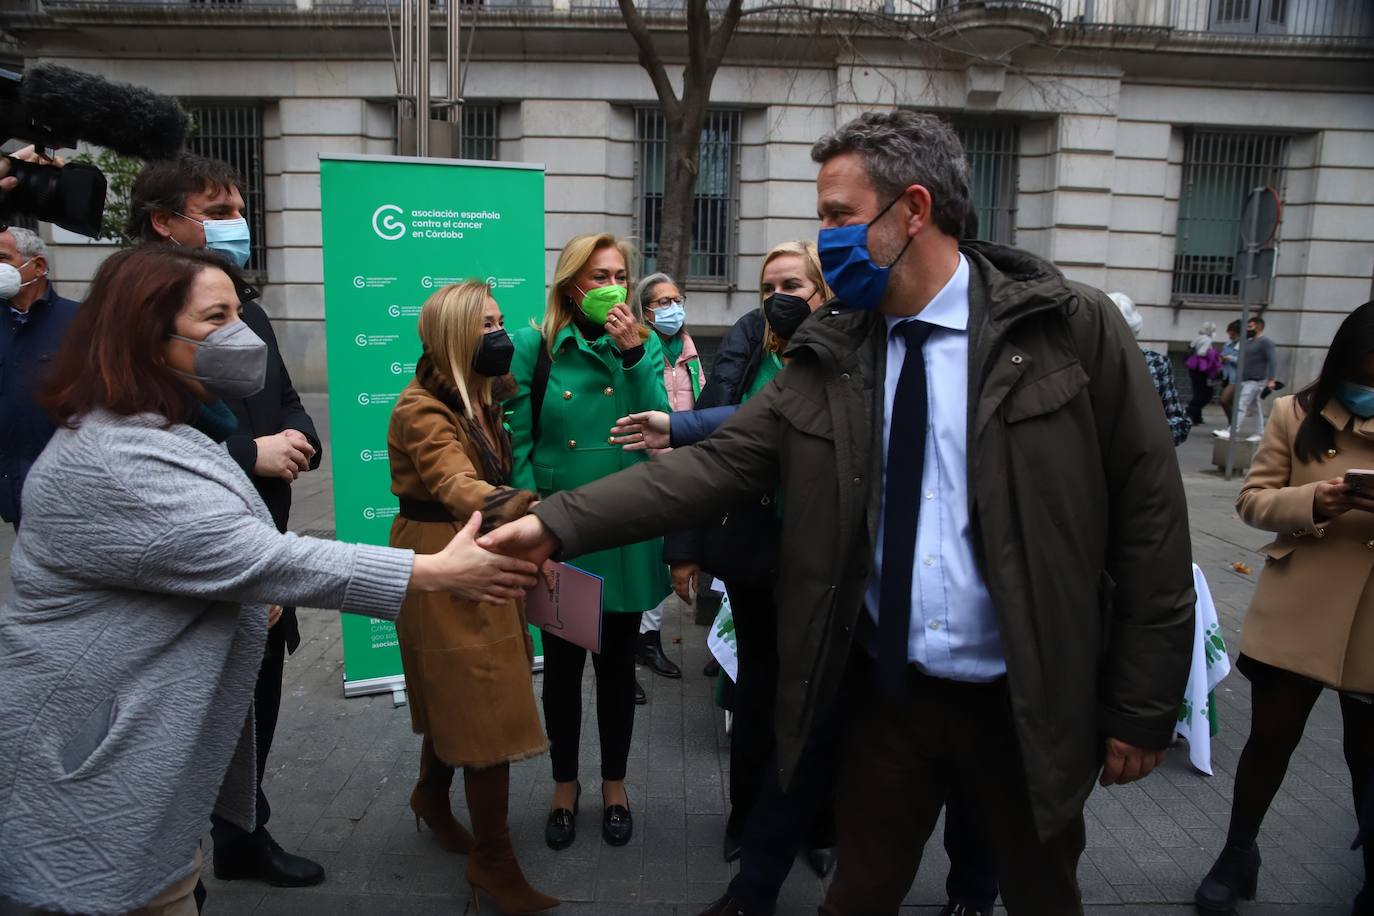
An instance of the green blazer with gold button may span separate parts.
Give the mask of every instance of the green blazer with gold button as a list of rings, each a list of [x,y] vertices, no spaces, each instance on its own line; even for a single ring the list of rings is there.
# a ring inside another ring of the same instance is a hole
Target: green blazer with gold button
[[[541,497],[577,487],[649,459],[646,452],[627,452],[609,441],[611,428],[619,418],[638,411],[671,411],[664,383],[664,356],[657,335],[649,334],[641,360],[625,369],[621,355],[609,333],[589,342],[570,325],[555,337],[548,385],[541,410],[537,440],[532,433],[530,390],[542,337],[534,327],[521,328],[512,335],[515,349],[511,372],[519,387],[518,394],[504,403],[513,443],[512,485],[537,492]],[[603,608],[608,612],[641,612],[655,607],[671,590],[659,538],[569,559],[573,565],[604,578]]]

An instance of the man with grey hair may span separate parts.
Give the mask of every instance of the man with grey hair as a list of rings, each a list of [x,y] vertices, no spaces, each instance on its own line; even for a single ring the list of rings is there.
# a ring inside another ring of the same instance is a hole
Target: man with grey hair
[[[1169,745],[1186,684],[1193,633],[1193,594],[1186,503],[1163,412],[1130,333],[1108,298],[1026,251],[959,238],[970,208],[964,150],[950,127],[933,116],[896,111],[866,113],[816,143],[820,254],[827,281],[839,298],[814,313],[790,340],[788,367],[705,442],[543,501],[530,516],[487,535],[482,544],[536,560],[559,551],[569,558],[719,513],[761,486],[779,486],[782,524],[777,594],[780,669],[775,723],[780,778],[791,782],[810,731],[840,718],[847,729],[838,803],[838,866],[822,914],[896,914],[917,873],[922,851],[951,792],[965,799],[992,846],[1004,903],[1010,913],[1078,913],[1083,908],[1075,871],[1086,841],[1082,807],[1098,774],[1102,785],[1129,783],[1151,772]],[[748,909],[724,899],[707,912],[725,915]]]
[[[0,315],[0,449],[0,517],[18,529],[22,517],[21,496],[26,474],[53,434],[54,427],[46,412],[34,400],[55,354],[78,307],[78,303],[58,295],[49,278],[49,262],[45,242],[33,231],[12,225],[0,232]]]

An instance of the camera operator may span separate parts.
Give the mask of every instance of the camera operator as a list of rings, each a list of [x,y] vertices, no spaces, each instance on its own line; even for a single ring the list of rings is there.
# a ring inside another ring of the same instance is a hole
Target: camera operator
[[[78,308],[78,302],[59,296],[49,279],[49,262],[45,244],[34,231],[11,226],[0,234],[0,323],[5,329],[0,335],[0,517],[18,529],[21,519],[21,494],[27,472],[54,433],[53,423],[34,398]]]
[[[253,481],[280,531],[286,531],[291,501],[291,483],[302,473],[319,467],[322,443],[293,386],[268,317],[257,301],[260,291],[245,283],[239,290],[243,320],[269,347],[266,387],[250,398],[224,400],[238,419],[238,430],[224,442],[230,454]],[[140,173],[132,187],[127,235],[132,239],[214,250],[239,268],[247,261],[251,243],[238,176],[230,165],[185,152],[174,159],[150,162]],[[279,712],[285,655],[296,650],[300,640],[294,608],[286,607],[269,629],[265,656],[255,690],[258,824],[250,835],[224,820],[213,819],[214,875],[220,880],[255,879],[277,886],[311,886],[324,880],[324,868],[314,861],[285,852],[265,829],[271,809],[260,787]]]

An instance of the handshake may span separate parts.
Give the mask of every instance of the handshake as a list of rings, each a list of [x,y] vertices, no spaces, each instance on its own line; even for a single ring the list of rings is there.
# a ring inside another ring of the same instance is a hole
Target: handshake
[[[479,537],[482,520],[481,512],[474,512],[464,527],[440,553],[416,555],[410,584],[411,589],[423,591],[447,591],[462,599],[487,603],[500,603],[521,598],[538,583],[541,567],[559,547],[558,541],[536,516],[527,515],[497,528],[489,534]]]

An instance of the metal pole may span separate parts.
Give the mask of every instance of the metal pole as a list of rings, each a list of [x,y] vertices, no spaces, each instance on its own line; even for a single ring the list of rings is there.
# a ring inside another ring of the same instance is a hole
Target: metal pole
[[[414,95],[413,77],[414,73],[414,0],[400,0],[400,34],[399,89],[397,131],[397,143],[399,148],[404,149],[401,128],[405,121],[408,107],[413,103]]]
[[[430,0],[417,0],[417,55],[416,112],[418,134],[416,150],[419,157],[429,156],[430,93]]]
[[[462,79],[461,16],[462,0],[449,0],[449,21],[448,36],[450,44],[449,57],[448,87],[450,119],[454,126],[453,131],[457,148],[453,153],[458,157],[463,157]]]
[[[1244,383],[1245,354],[1248,342],[1248,328],[1256,258],[1259,249],[1258,236],[1261,198],[1267,192],[1262,188],[1253,188],[1250,194],[1249,208],[1251,212],[1250,227],[1245,253],[1246,262],[1241,285],[1241,336],[1237,356],[1236,379],[1236,392],[1232,406],[1225,475],[1225,480],[1231,481],[1234,471],[1234,461],[1239,425],[1241,391]],[[1262,410],[1261,406],[1256,403],[1256,410]]]

